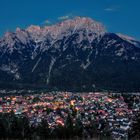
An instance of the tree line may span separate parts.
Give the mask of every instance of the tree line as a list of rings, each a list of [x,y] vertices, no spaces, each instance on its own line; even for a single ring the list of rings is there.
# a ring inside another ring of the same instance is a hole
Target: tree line
[[[85,127],[82,123],[80,119],[77,119],[74,124],[73,121],[71,113],[70,115],[69,113],[64,126],[60,125],[55,126],[57,127],[51,128],[50,127],[47,121],[48,120],[43,119],[42,122],[37,125],[31,125],[28,118],[24,116],[17,116],[12,112],[10,113],[1,113],[0,116],[0,139],[4,139],[8,140],[13,139],[24,139],[28,140],[36,139],[40,140],[47,139],[69,139],[88,138],[97,138],[101,139],[102,137],[108,139],[110,139],[110,134],[106,132],[107,133],[100,133],[95,123],[94,122],[89,125]]]

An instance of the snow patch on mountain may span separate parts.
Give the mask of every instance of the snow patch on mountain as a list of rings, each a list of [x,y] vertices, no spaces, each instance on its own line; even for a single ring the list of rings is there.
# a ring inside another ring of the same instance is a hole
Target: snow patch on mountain
[[[54,63],[55,65],[56,58],[52,58],[49,66],[49,70],[47,80],[47,86],[49,84],[51,73]]]
[[[118,36],[124,40],[138,47],[140,47],[140,45],[137,40],[129,36],[121,34],[122,33],[117,33]]]

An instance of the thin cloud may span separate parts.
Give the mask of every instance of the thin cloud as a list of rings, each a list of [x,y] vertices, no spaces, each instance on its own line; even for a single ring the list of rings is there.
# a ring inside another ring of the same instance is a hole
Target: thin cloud
[[[116,6],[118,5],[114,6],[111,6],[104,9],[104,11],[110,12],[117,11],[120,9],[120,6]]]
[[[48,24],[46,25],[53,23],[49,20],[45,20],[44,23],[44,24]]]
[[[111,8],[106,8],[103,10],[108,11],[115,11],[115,9]]]
[[[71,18],[69,17],[71,16],[68,15],[64,16],[58,17],[58,20],[65,20]]]

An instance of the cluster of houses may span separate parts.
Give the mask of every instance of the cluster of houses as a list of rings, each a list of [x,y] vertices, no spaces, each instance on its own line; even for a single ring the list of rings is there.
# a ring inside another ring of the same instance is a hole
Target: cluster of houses
[[[124,100],[123,96],[114,97],[114,94],[100,93],[81,93],[61,92],[52,92],[50,93],[46,93],[30,95],[8,96],[0,97],[0,113],[9,113],[12,111],[18,116],[26,115],[30,119],[30,124],[34,125],[38,125],[43,119],[47,120],[50,128],[53,129],[57,126],[60,125],[64,126],[69,113],[74,113],[73,118],[72,118],[74,123],[78,118],[81,122],[83,127],[85,128],[90,125],[94,123],[100,132],[109,131],[115,139],[124,138],[128,138],[128,132],[130,132],[132,128],[133,123],[136,117],[140,110],[140,98],[138,94],[135,98],[137,102],[134,102],[132,108],[129,108],[127,103]]]

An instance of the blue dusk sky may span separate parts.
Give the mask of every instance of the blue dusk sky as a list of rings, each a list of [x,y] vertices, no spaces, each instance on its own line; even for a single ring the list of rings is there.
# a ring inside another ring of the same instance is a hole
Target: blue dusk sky
[[[17,28],[15,27],[25,28],[29,26],[30,25],[38,25],[43,26],[44,24],[48,24],[57,22],[59,20],[66,19],[70,17],[79,16],[83,16],[90,17],[94,19],[103,23],[106,27],[109,32],[123,33],[124,34],[134,37],[139,40],[140,40],[140,0],[0,0],[0,36],[1,36],[7,31],[13,31]]]

